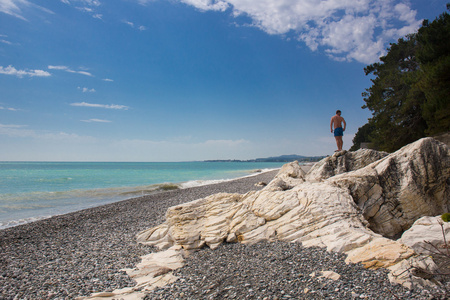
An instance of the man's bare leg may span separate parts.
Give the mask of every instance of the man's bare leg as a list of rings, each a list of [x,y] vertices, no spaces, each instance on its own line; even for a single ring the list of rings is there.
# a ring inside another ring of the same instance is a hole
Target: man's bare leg
[[[343,141],[342,136],[336,136],[335,139],[336,139],[336,143],[338,148],[338,151],[341,151],[343,147]]]

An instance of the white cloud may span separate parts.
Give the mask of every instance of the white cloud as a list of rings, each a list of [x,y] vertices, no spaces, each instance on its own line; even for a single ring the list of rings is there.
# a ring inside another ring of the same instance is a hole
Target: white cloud
[[[8,45],[12,45],[12,43],[5,38],[9,38],[8,37],[7,35],[0,34],[0,43],[3,43]]]
[[[92,17],[97,19],[102,20],[103,15],[99,13],[96,12],[96,10],[100,5],[101,7],[101,2],[96,0],[70,0],[72,1],[66,0],[62,0],[60,1],[68,5],[73,6],[78,10],[92,15]]]
[[[114,80],[108,78],[104,78],[106,79],[103,79],[103,81],[109,82],[113,82]]]
[[[97,104],[82,102],[78,103],[72,103],[70,104],[71,106],[84,107],[100,108],[111,109],[119,109],[128,110],[129,108],[128,106],[122,105],[111,104],[109,105],[101,104]]]
[[[16,76],[20,78],[23,78],[24,76],[35,77],[47,77],[52,75],[48,72],[43,70],[18,70],[14,67],[10,65],[7,67],[0,66],[0,74],[11,75]]]
[[[82,122],[93,123],[91,122],[104,123],[111,123],[112,121],[100,119],[89,119],[87,120],[81,120]]]
[[[23,9],[30,7],[36,8],[47,13],[53,14],[53,12],[52,11],[26,0],[0,0],[0,12],[16,17],[25,21],[29,21],[23,16]]]
[[[66,66],[60,66],[62,65],[56,66],[50,65],[49,64],[48,69],[53,70],[60,70],[65,71],[71,73],[75,73],[87,76],[93,77],[93,76],[90,72],[84,71],[77,71],[73,70]]]
[[[19,18],[23,20],[26,20],[26,18],[22,16],[22,11],[20,7],[27,6],[31,3],[25,0],[0,0],[0,12]]]
[[[93,9],[88,7],[80,7],[78,8],[77,9],[84,12],[92,13],[93,11]]]
[[[28,126],[25,125],[9,124],[10,125],[4,124],[0,124],[0,128],[4,129],[7,128],[23,128]]]
[[[90,92],[88,93],[93,93],[97,91],[93,88],[90,89],[85,87],[82,88],[80,87],[77,88],[83,92],[83,93]]]
[[[72,73],[76,73],[81,74],[87,76],[93,77],[93,76],[90,72],[84,71],[75,71]]]
[[[5,110],[14,111],[18,111],[19,109],[14,108],[10,107],[6,107],[0,106],[0,110]]]
[[[420,26],[421,20],[416,20],[416,11],[412,10],[408,2],[397,0],[261,0],[257,1],[241,0],[178,0],[203,11],[209,10],[222,11],[230,9],[235,17],[243,15],[252,18],[252,25],[261,29],[270,34],[285,35],[292,35],[304,43],[313,51],[321,50],[328,54],[332,59],[349,61],[354,60],[365,63],[372,63],[385,54],[385,50],[390,42],[407,34],[415,32]],[[140,0],[141,5],[152,0]]]
[[[134,27],[134,23],[126,20],[124,20],[123,23],[124,23],[130,26],[130,27]]]
[[[148,29],[144,26],[142,25],[138,26],[135,26],[135,24],[133,22],[125,20],[121,21],[125,24],[126,24],[133,28],[136,28],[141,31],[147,30]]]
[[[101,5],[101,2],[97,0],[62,0],[60,1],[66,4],[70,5],[74,3],[78,5],[84,5],[92,7],[97,7]]]
[[[48,69],[59,70],[66,70],[69,68],[66,66],[54,66],[50,65],[49,64]]]
[[[233,1],[212,0],[180,0],[180,1],[193,6],[201,10],[207,11],[205,10],[225,11],[229,7],[231,2],[235,2]]]

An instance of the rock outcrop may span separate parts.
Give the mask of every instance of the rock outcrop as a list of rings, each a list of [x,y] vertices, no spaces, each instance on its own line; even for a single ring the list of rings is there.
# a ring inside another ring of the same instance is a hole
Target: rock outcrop
[[[372,150],[365,149],[353,153],[341,152],[323,160],[310,170],[309,174],[304,174],[297,163],[290,163],[284,166],[276,177],[263,190],[242,195],[236,194],[218,194],[189,203],[170,208],[166,214],[166,223],[138,234],[138,242],[154,245],[163,249],[175,245],[180,245],[186,249],[198,248],[206,245],[215,249],[222,241],[248,243],[278,239],[325,247],[331,251],[347,252],[353,249],[362,247],[384,237],[393,238],[398,236],[410,227],[414,221],[423,216],[434,216],[450,210],[450,159],[449,150],[447,146],[431,138],[425,138],[407,146],[390,155],[380,154]],[[358,169],[350,172],[349,167]]]
[[[349,191],[355,204],[359,207],[365,219],[370,223],[370,227],[373,231],[390,238],[397,238],[419,218],[423,216],[435,216],[450,211],[450,164],[449,147],[431,138],[425,138],[404,147],[396,152],[373,163],[364,168],[355,171],[330,178],[328,183]]]
[[[334,176],[363,168],[372,163],[388,155],[388,152],[380,152],[370,149],[360,149],[354,152],[349,152],[345,150],[336,153],[329,157],[323,159],[314,165],[305,177],[306,181],[322,181]]]
[[[415,246],[406,242],[408,233],[404,233],[422,216],[434,216],[450,211],[450,155],[448,146],[431,138],[425,138],[407,146],[392,154],[382,153],[366,149],[350,152],[342,151],[319,162],[306,174],[301,169],[297,162],[286,164],[269,184],[261,190],[240,194],[217,194],[188,203],[168,208],[164,224],[138,233],[138,242],[166,249],[177,247],[188,250],[206,246],[214,248],[224,242],[252,243],[277,240],[300,242],[305,246],[316,246],[325,247],[329,250],[347,254],[347,262],[361,263],[368,268],[390,268],[393,280],[408,286],[416,278],[415,283],[424,285],[430,282],[426,279],[410,274],[407,278],[403,276],[412,266],[422,267],[425,257],[419,257]],[[405,239],[396,240],[403,232]]]

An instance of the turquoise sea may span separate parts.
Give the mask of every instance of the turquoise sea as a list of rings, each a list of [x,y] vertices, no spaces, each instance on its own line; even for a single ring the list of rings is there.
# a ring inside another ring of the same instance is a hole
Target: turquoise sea
[[[280,168],[284,163],[232,162],[165,162],[159,163],[145,162],[141,163],[137,162],[0,162],[0,229],[10,227],[44,218],[140,196],[164,189],[168,183],[176,185],[181,188],[210,184],[246,176],[254,175],[256,170],[268,170]]]

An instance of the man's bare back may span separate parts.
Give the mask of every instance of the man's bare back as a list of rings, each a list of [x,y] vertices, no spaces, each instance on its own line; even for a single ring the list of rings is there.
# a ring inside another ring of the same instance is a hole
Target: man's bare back
[[[333,131],[333,126],[332,126],[333,124],[335,129],[336,128],[343,127],[344,131],[345,129],[345,122],[344,118],[339,115],[336,115],[331,118],[330,127],[331,131]],[[344,128],[342,125],[342,123],[344,123]]]

